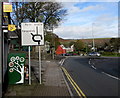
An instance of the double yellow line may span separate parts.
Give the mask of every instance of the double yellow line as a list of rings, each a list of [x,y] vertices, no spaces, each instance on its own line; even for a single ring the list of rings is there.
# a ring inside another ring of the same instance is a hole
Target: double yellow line
[[[61,67],[65,74],[68,80],[69,80],[71,84],[74,88],[78,95],[82,98],[86,98],[86,96],[85,95],[79,87],[71,77],[67,71],[64,67]]]

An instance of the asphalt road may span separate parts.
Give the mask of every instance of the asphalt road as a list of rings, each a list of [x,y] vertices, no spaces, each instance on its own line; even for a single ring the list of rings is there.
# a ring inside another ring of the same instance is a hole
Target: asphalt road
[[[86,96],[118,96],[118,84],[119,80],[115,79],[104,74],[100,71],[96,69],[94,69],[90,66],[89,62],[89,58],[83,57],[70,57],[66,59],[63,65],[64,69],[65,67],[66,69],[73,79],[81,89]],[[74,90],[74,95],[77,95]],[[73,88],[72,89],[73,91]]]
[[[111,75],[116,77],[119,78],[120,78],[120,69],[119,71],[120,65],[120,57],[102,57],[98,58],[95,58],[90,60],[91,65],[95,67],[96,69]]]

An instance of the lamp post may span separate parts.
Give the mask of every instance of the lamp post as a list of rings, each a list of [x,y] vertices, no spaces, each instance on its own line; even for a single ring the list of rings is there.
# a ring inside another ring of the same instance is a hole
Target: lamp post
[[[53,26],[47,31],[50,32],[50,37],[52,38],[51,41],[51,46],[50,50],[51,58],[54,59],[55,57],[54,52],[55,54],[55,40],[53,32]]]
[[[55,38],[53,34],[52,35],[53,38],[52,39],[53,44],[52,51],[52,59],[54,59],[55,46]],[[53,32],[53,25],[52,27],[52,34]]]
[[[93,43],[93,51],[95,51],[95,45],[94,38],[93,29],[93,25],[96,23],[92,23],[92,31]]]

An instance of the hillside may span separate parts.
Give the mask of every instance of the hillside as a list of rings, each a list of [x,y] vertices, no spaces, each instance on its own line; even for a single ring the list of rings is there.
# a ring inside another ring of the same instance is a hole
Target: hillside
[[[93,39],[76,39],[78,40],[74,39],[65,39],[59,38],[59,42],[62,44],[66,44],[71,42],[74,41],[81,40],[85,43],[90,44],[88,45],[92,45]],[[111,38],[97,38],[95,39],[94,40],[96,45],[103,45],[104,43],[108,43]]]

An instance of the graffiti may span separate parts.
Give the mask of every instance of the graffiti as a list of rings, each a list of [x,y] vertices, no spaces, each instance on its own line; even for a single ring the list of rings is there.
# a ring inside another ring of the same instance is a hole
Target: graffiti
[[[21,83],[23,83],[24,79],[24,68],[25,58],[24,57],[16,56],[11,56],[10,59],[8,66],[9,66],[9,72],[11,73],[16,72],[20,74],[20,79],[17,83],[16,81],[16,84]]]

